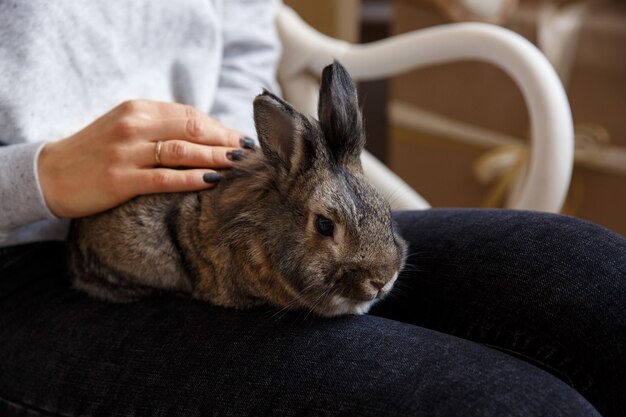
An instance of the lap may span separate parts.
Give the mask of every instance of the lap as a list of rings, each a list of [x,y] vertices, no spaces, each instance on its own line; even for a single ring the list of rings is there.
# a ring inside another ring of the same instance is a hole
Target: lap
[[[0,410],[38,409],[56,415],[281,415],[597,415],[591,406],[570,387],[538,368],[488,347],[412,324],[375,316],[351,316],[325,320],[300,313],[278,313],[270,308],[240,311],[217,308],[205,303],[167,296],[124,305],[99,302],[70,289],[62,271],[62,245],[42,244],[19,264],[3,269],[0,290]],[[12,269],[47,271],[43,274],[25,272],[20,281],[4,273]]]

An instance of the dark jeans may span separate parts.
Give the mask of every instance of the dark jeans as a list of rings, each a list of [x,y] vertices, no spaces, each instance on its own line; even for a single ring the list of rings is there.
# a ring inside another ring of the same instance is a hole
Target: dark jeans
[[[114,304],[93,300],[70,288],[64,273],[63,243],[41,243],[2,250],[0,269],[0,416],[248,416],[573,416],[626,416],[626,239],[595,225],[563,216],[499,210],[432,210],[395,215],[405,237],[411,242],[409,263],[395,290],[368,315],[327,319],[269,308],[236,311],[174,296],[153,298],[131,304]]]

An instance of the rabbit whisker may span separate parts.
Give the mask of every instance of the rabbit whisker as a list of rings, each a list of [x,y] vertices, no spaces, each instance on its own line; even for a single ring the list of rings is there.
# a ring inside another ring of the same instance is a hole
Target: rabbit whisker
[[[386,300],[395,300],[399,298],[403,295],[401,291],[394,287],[385,297]]]
[[[413,287],[400,285],[401,286],[395,285],[392,289],[389,294],[390,295],[394,298],[406,297],[410,296],[410,291]]]
[[[316,286],[319,282],[314,281],[301,290],[297,292],[296,296],[292,300],[286,304],[276,312],[269,317],[273,318],[279,314],[286,311],[298,303],[304,298],[309,295],[308,292]]]
[[[415,265],[404,265],[406,266],[402,269],[401,273],[412,272],[421,272],[425,270]]]
[[[319,305],[324,303],[322,301],[326,302],[325,301],[327,296],[330,292],[331,288],[329,288],[323,292],[316,300],[311,307],[308,308],[308,311],[304,318],[305,321],[311,313],[315,311],[313,310]]]
[[[421,255],[435,255],[440,254],[440,251],[415,251],[409,253],[405,255],[405,259],[409,259],[414,257],[418,257],[418,259],[430,259]]]

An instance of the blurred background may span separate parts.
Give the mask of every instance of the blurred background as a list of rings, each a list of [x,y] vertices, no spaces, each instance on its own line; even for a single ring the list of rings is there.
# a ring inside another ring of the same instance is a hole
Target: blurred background
[[[618,0],[317,0],[284,0],[310,24],[327,35],[353,42],[370,42],[390,36],[438,25],[467,21],[482,21],[509,28],[531,41],[547,56],[564,83],[573,113],[576,139],[576,155],[572,183],[562,213],[590,220],[626,236],[626,2]],[[368,135],[368,149],[411,185],[435,207],[501,207],[508,191],[522,174],[528,154],[529,121],[524,101],[513,81],[504,72],[488,64],[468,61],[420,69],[390,80],[363,83],[359,86]]]

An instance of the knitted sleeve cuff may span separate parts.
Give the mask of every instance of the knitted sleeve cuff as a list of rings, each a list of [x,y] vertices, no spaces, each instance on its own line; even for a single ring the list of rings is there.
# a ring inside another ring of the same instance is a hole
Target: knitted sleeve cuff
[[[0,233],[6,233],[15,228],[42,220],[57,218],[48,208],[44,199],[37,172],[37,159],[45,143],[29,143],[12,145],[0,147],[0,214]]]

